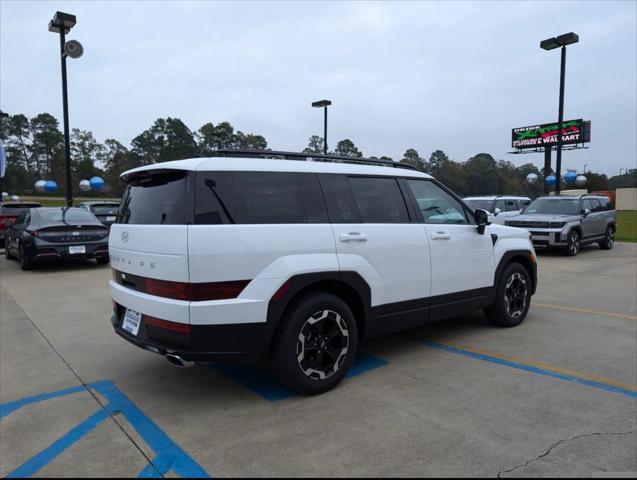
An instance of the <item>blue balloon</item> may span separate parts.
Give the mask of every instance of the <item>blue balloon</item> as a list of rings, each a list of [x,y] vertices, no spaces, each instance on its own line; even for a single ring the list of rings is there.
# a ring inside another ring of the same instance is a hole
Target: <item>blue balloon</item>
[[[567,172],[564,178],[567,183],[574,183],[577,177],[577,173],[572,171],[568,171],[570,172]]]
[[[552,186],[555,185],[556,181],[556,177],[554,175],[550,175],[545,178],[546,185]]]
[[[49,180],[45,182],[44,186],[44,190],[47,192],[52,193],[56,191],[57,189],[57,184],[55,181]]]
[[[97,177],[92,177],[89,181],[90,187],[95,190],[100,190],[103,188],[104,184],[104,180],[100,177],[95,176]]]

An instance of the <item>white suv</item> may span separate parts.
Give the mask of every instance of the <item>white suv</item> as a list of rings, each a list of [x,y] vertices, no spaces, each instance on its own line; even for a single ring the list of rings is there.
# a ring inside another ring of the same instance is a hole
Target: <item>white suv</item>
[[[531,203],[530,197],[521,196],[499,195],[493,195],[491,196],[478,196],[464,197],[463,199],[468,206],[474,210],[479,209],[486,210],[489,214],[489,220],[493,223],[504,225],[507,217],[517,216],[522,213],[525,208]]]
[[[526,230],[488,224],[486,211],[474,213],[455,195],[430,176],[392,162],[267,152],[282,159],[225,157],[202,158],[155,164],[125,172],[122,177],[127,183],[117,222],[112,226],[109,243],[113,279],[109,281],[115,314],[111,320],[117,333],[137,346],[166,356],[174,365],[187,366],[200,362],[251,358],[269,362],[280,381],[294,390],[308,394],[321,393],[337,385],[352,365],[359,340],[482,308],[497,326],[517,326],[526,316],[536,285],[536,256]]]

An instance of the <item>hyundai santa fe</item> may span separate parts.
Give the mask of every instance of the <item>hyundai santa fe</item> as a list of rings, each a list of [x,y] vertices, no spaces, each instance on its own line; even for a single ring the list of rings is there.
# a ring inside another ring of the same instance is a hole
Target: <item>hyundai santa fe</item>
[[[315,395],[335,387],[352,365],[360,340],[483,308],[495,326],[514,327],[524,320],[537,285],[535,252],[526,230],[488,224],[486,211],[472,211],[458,197],[432,177],[393,162],[277,152],[220,154],[216,157],[184,160],[139,167],[121,175],[127,184],[116,223],[112,225],[109,246],[113,277],[110,283],[114,312],[112,323],[117,334],[137,346],[166,357],[174,365],[250,359],[268,363],[281,383],[298,392]]]

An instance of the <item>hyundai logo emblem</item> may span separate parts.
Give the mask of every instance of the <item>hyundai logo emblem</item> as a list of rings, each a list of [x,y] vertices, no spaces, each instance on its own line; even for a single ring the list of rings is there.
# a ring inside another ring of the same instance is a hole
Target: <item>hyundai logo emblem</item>
[[[121,235],[121,240],[123,243],[127,243],[129,238],[129,235],[127,231],[124,231]]]

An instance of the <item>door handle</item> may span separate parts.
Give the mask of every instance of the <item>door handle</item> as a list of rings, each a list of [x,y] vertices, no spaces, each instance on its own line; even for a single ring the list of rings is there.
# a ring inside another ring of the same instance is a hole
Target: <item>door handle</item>
[[[367,240],[367,235],[362,233],[356,232],[351,232],[346,234],[342,232],[339,236],[340,241],[343,242],[349,242],[353,241],[360,242],[366,242]]]
[[[436,232],[431,234],[431,238],[434,240],[449,240],[450,238],[450,234],[446,232],[442,231],[438,231]]]

